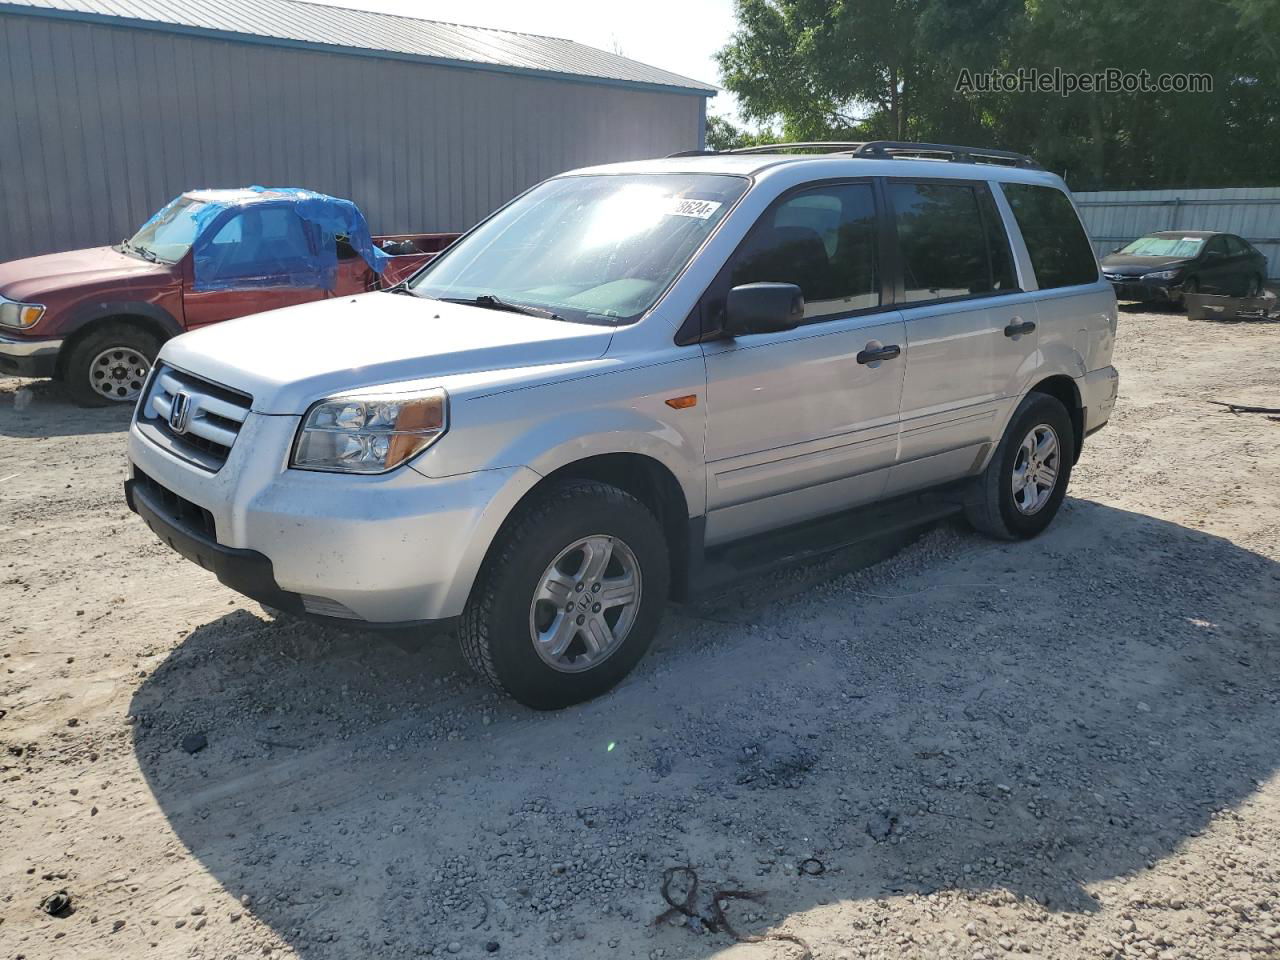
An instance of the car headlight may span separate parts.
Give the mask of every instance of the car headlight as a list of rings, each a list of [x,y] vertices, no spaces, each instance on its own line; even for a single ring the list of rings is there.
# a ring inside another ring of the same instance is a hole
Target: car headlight
[[[329,398],[314,404],[304,418],[297,437],[291,462],[291,467],[319,471],[374,474],[390,471],[420,453],[447,431],[448,399],[445,391],[439,388],[411,395],[397,394]]]
[[[1182,271],[1178,269],[1154,272],[1143,275],[1142,280],[1177,280],[1181,275]]]
[[[24,329],[31,327],[41,318],[46,309],[43,305],[14,302],[0,296],[0,325],[13,328]]]

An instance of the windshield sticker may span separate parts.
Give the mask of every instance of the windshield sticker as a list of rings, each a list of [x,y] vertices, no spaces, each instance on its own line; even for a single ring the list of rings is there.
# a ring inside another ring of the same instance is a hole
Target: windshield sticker
[[[671,215],[689,217],[705,220],[713,216],[722,205],[720,201],[710,201],[676,197],[668,199],[668,208],[664,213]]]

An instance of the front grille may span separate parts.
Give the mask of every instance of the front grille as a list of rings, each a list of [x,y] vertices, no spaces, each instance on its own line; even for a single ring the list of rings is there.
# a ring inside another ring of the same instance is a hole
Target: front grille
[[[135,466],[133,474],[136,489],[140,490],[173,521],[208,538],[211,542],[217,542],[216,527],[214,517],[210,511],[180,496],[162,485]]]
[[[224,464],[251,407],[253,398],[162,363],[156,369],[138,413],[139,428],[152,440],[181,458],[214,472]]]

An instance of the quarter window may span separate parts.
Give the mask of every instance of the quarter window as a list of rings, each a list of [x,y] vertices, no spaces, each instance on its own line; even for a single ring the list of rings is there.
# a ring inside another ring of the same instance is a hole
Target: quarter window
[[[820,319],[880,306],[880,287],[877,266],[877,223],[874,196],[868,184],[839,184],[808,190],[792,195],[763,215],[736,254],[731,269],[731,286],[757,282],[793,283],[801,288],[805,301],[805,319]]]
[[[1095,282],[1098,278],[1097,263],[1093,250],[1071,202],[1062,191],[1052,187],[1004,183],[1003,188],[1027,247],[1040,290]]]
[[[893,203],[903,277],[906,303],[949,299],[1009,291],[1016,287],[1008,243],[997,210],[987,191],[968,184],[889,182],[888,189]]]

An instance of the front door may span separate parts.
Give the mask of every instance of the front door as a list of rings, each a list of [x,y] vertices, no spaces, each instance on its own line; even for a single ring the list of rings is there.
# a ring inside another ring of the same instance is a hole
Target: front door
[[[326,296],[326,279],[320,275],[317,258],[300,217],[287,205],[255,204],[230,213],[209,226],[210,236],[199,238],[184,267],[184,313],[188,328],[322,299]]]
[[[884,303],[881,230],[873,184],[865,181],[824,185],[787,193],[764,214],[708,292],[707,310],[723,309],[723,297],[732,286],[755,282],[797,283],[805,297],[805,321],[795,330],[717,340],[704,344],[707,373],[708,546],[874,501],[882,494],[896,451],[903,372],[904,326],[900,315]]]
[[[996,203],[986,183],[954,180],[915,182],[890,179],[887,185],[899,261],[898,297],[905,323],[907,367],[902,397],[900,461],[892,470],[887,493],[901,494],[969,474],[998,436],[1009,403],[1016,399],[1037,347],[1035,294],[1018,289],[1009,240]]]

